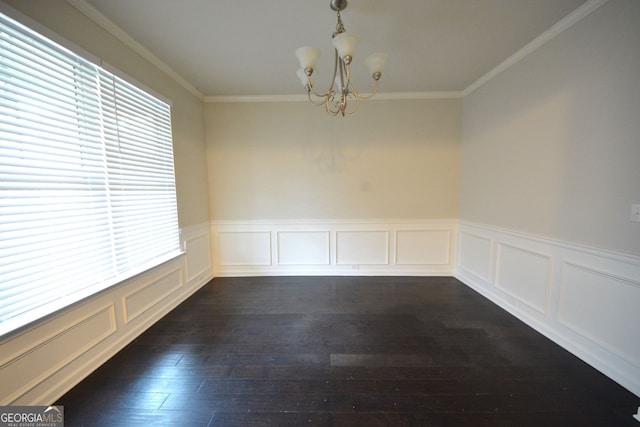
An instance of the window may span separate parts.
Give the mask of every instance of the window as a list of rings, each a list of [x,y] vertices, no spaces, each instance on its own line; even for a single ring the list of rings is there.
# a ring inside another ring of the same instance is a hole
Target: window
[[[0,336],[178,255],[180,250],[171,132],[171,112],[168,104],[4,15],[0,14]]]

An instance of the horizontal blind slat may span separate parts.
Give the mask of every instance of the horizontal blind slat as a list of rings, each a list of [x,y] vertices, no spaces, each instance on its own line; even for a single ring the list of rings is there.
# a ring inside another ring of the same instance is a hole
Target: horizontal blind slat
[[[23,325],[166,259],[180,251],[171,131],[171,110],[166,103],[141,90],[5,16],[0,14],[0,210],[0,336]]]

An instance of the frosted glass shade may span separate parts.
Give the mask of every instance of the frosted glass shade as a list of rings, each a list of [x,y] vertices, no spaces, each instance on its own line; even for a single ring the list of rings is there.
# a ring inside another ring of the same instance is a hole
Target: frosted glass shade
[[[360,40],[359,36],[349,32],[343,32],[335,36],[332,41],[334,46],[338,52],[340,58],[344,58],[345,56],[349,56],[353,57],[355,52],[356,47]]]
[[[375,53],[368,56],[365,61],[369,70],[372,75],[375,73],[382,73],[385,65],[388,59],[388,55],[385,53]]]
[[[295,54],[299,61],[302,68],[315,68],[319,57],[320,57],[321,53],[320,49],[314,47],[308,46],[304,46],[296,49]]]

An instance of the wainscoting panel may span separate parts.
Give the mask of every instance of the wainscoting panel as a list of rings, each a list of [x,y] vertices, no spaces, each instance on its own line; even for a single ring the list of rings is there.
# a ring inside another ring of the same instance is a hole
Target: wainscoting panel
[[[210,240],[210,223],[181,229],[182,247],[186,249],[184,254],[30,325],[12,334],[8,334],[0,339],[0,405],[50,405],[66,392],[181,302],[212,279]]]
[[[206,232],[193,235],[183,235],[185,245],[186,259],[186,276],[187,282],[191,282],[195,280],[200,276],[210,276],[212,269],[212,254],[210,248],[210,237],[207,229]]]
[[[490,281],[492,266],[492,244],[490,239],[485,237],[479,236],[469,232],[461,230],[459,234],[457,265],[458,269],[465,270],[466,272],[475,276],[479,279],[486,282]]]
[[[508,294],[518,299],[543,314],[547,312],[547,302],[551,276],[551,258],[548,256],[499,242],[497,246],[496,286]]]
[[[266,266],[272,264],[271,245],[271,236],[270,232],[249,231],[232,231],[228,232],[222,232],[217,234],[216,254],[218,255],[217,260],[219,265],[228,266]]]
[[[363,231],[338,231],[336,234],[336,249],[337,259],[336,263],[339,265],[387,265],[389,262],[389,231]]]
[[[58,371],[74,359],[79,357],[117,331],[114,305],[109,305],[75,319],[67,323],[60,318],[53,322],[59,324],[55,331],[42,337],[39,342],[31,342],[25,335],[18,336],[6,344],[7,350],[14,346],[14,351],[10,358],[0,361],[0,382],[3,386],[14,385],[13,392],[2,400],[12,401],[31,389]],[[46,366],[46,369],[34,369],[34,367]],[[25,344],[24,348],[15,347]]]
[[[569,262],[564,262],[563,267],[561,289],[558,316],[559,322],[578,333],[607,348],[634,364],[640,367],[640,324],[638,316],[640,309],[640,282]],[[637,323],[628,323],[634,319]]]
[[[456,225],[453,220],[345,220],[341,221],[226,221],[212,222],[211,227],[214,272],[216,276],[289,275],[452,275]]]
[[[403,265],[448,265],[450,261],[451,234],[449,230],[398,230],[396,233],[396,264]]]
[[[640,392],[640,327],[640,257],[611,252],[499,228],[465,222],[458,224],[457,262],[455,277],[639,396]]]
[[[282,231],[277,233],[278,250],[277,255],[279,265],[330,265],[330,231]]]
[[[125,324],[132,321],[157,304],[163,299],[175,292],[184,284],[182,280],[183,274],[180,268],[176,268],[157,278],[155,278],[142,286],[138,287],[130,293],[123,296],[122,301],[124,320]]]

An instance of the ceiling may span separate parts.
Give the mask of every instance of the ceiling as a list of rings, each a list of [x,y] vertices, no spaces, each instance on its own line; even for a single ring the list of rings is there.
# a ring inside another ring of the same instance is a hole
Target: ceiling
[[[328,86],[333,64],[331,34],[335,31],[336,17],[327,0],[85,0],[91,5],[205,96],[241,96],[302,94],[303,89],[295,74],[299,66],[294,52],[297,47],[307,45],[318,47],[324,52],[318,64],[317,86],[322,89]],[[346,30],[360,34],[361,40],[352,65],[354,83],[359,91],[366,92],[372,86],[363,59],[370,53],[381,51],[389,53],[389,60],[381,81],[381,93],[462,91],[585,2],[587,0],[349,0],[348,7],[341,13]]]

